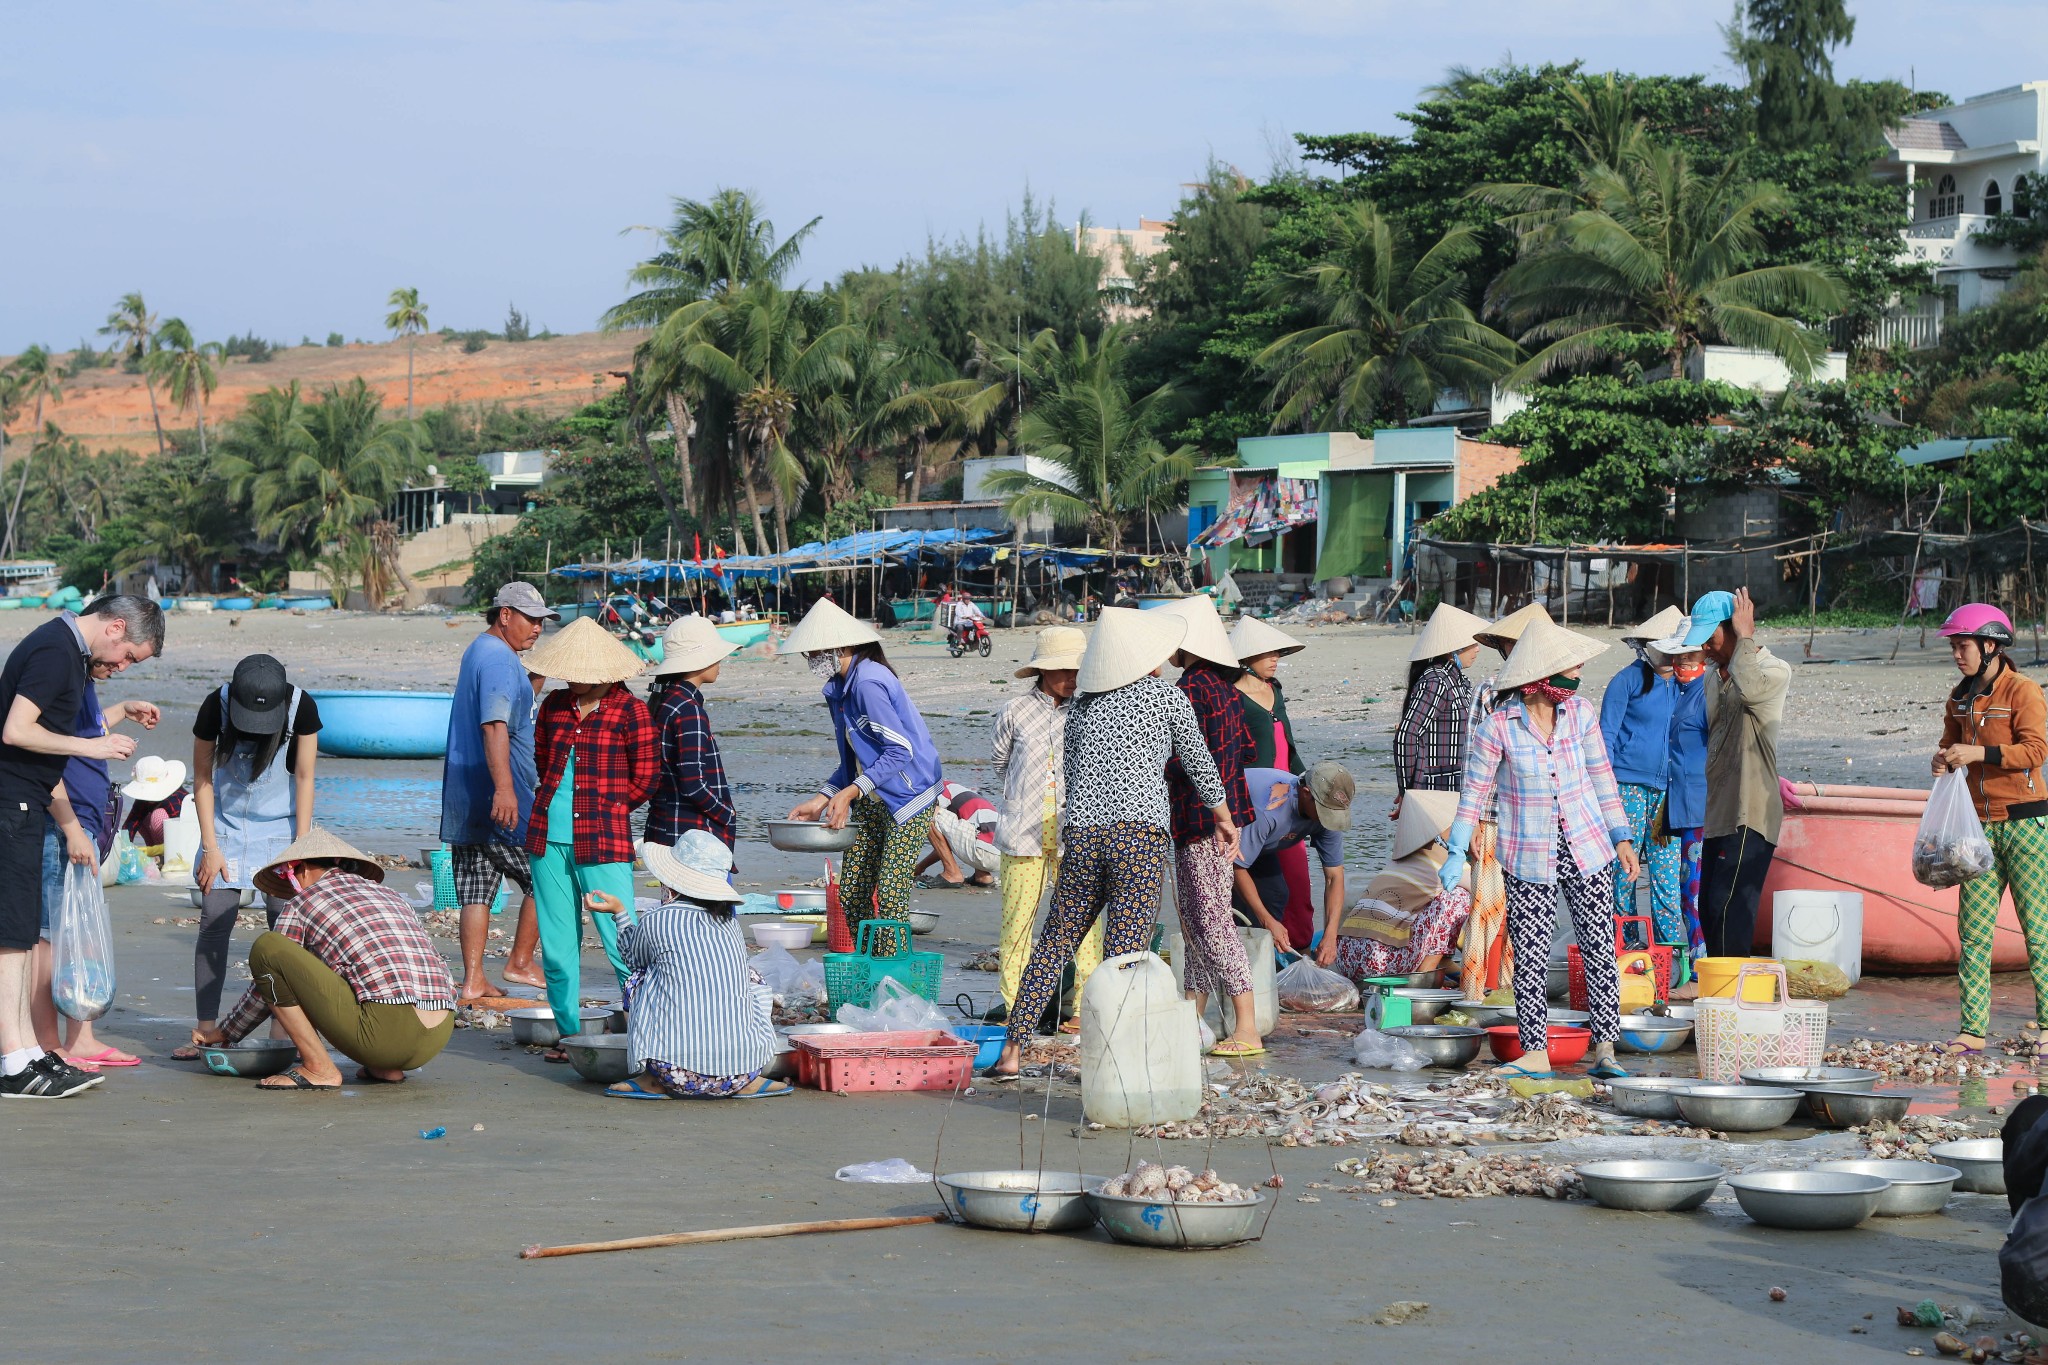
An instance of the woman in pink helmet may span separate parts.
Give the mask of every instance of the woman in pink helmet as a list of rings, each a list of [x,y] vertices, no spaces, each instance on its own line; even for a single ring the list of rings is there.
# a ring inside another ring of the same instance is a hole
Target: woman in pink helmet
[[[2048,783],[2044,783],[2043,764],[2048,758],[2048,703],[2041,688],[2011,663],[2006,653],[2015,633],[2007,615],[1993,606],[1970,603],[1958,608],[1941,627],[1962,677],[1946,703],[1942,737],[1931,763],[1936,775],[1962,768],[1995,855],[1995,869],[1961,884],[1959,917],[1961,1025],[1948,1050],[1961,1055],[1983,1051],[1990,1023],[1990,982],[1994,927],[2003,891],[2010,886],[2026,944],[2036,997],[2037,1022],[2048,1029]]]

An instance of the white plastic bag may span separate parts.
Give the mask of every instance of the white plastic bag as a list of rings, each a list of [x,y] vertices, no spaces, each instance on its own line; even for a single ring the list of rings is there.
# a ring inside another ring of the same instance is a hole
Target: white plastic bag
[[[948,1027],[947,1018],[933,1003],[915,994],[892,977],[884,976],[875,986],[872,1008],[864,1008],[850,1003],[841,1007],[837,1020],[864,1032],[893,1032],[942,1030]]]
[[[66,862],[64,900],[56,922],[53,943],[52,998],[58,1009],[69,1017],[86,1023],[101,1017],[111,1008],[116,992],[108,916],[96,867]]]
[[[1368,1028],[1360,1033],[1355,1040],[1354,1060],[1361,1067],[1405,1072],[1419,1070],[1428,1065],[1427,1060],[1421,1053],[1401,1039],[1390,1036],[1375,1029]]]
[[[1319,965],[1307,956],[1302,956],[1279,972],[1275,980],[1278,1001],[1283,1009],[1302,1012],[1346,1012],[1358,1009],[1360,998],[1357,987],[1343,975]]]
[[[1995,856],[1976,813],[1964,769],[1954,769],[1936,778],[1915,836],[1911,857],[1911,871],[1916,881],[1933,888],[1952,887],[1994,870]]]
[[[822,1000],[827,996],[822,964],[818,959],[799,960],[787,950],[778,947],[766,949],[754,955],[749,964],[760,977],[772,995],[786,1003],[802,1000]]]
[[[836,1180],[854,1183],[880,1183],[903,1184],[930,1182],[931,1174],[919,1170],[910,1162],[900,1157],[885,1160],[855,1164],[840,1168],[835,1174]]]

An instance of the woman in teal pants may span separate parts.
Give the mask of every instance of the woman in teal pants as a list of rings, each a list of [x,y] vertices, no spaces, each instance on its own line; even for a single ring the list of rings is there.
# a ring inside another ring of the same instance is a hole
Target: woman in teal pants
[[[580,972],[584,897],[599,891],[631,906],[634,898],[631,811],[646,802],[658,779],[658,740],[648,707],[623,685],[644,664],[593,620],[578,619],[526,655],[528,670],[569,684],[543,699],[535,723],[535,756],[539,779],[527,841],[549,1002],[563,1037],[580,1032]],[[622,991],[627,972],[616,945],[616,924],[609,913],[590,916]],[[548,1061],[568,1060],[559,1046],[545,1054]]]

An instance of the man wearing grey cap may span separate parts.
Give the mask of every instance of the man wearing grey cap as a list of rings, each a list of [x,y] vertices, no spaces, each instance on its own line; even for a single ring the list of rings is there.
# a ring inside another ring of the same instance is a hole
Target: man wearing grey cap
[[[1246,768],[1245,778],[1253,799],[1255,819],[1241,834],[1234,876],[1234,903],[1269,931],[1283,921],[1290,907],[1290,897],[1278,857],[1279,851],[1305,840],[1315,848],[1324,873],[1324,929],[1316,959],[1324,967],[1334,962],[1338,941],[1337,926],[1345,911],[1344,834],[1350,826],[1355,783],[1351,773],[1335,761],[1322,761],[1300,776],[1276,768]],[[1306,954],[1310,945],[1305,940],[1294,944],[1295,950]]]
[[[444,767],[441,839],[450,846],[457,901],[463,972],[458,999],[465,1001],[506,994],[488,980],[483,965],[491,902],[507,878],[520,888],[523,898],[503,974],[506,981],[535,986],[546,984],[534,960],[538,939],[530,866],[523,849],[538,779],[534,753],[535,686],[518,656],[534,646],[546,621],[560,619],[532,584],[513,580],[499,590],[487,615],[489,628],[464,651],[455,690]]]

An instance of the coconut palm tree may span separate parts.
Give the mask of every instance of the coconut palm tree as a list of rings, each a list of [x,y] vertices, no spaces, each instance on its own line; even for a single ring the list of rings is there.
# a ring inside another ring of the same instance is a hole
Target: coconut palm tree
[[[196,407],[199,452],[203,457],[207,452],[205,405],[218,384],[213,361],[222,351],[219,343],[196,343],[188,327],[177,317],[164,320],[157,334],[157,348],[145,363],[145,372],[153,372],[164,379],[169,398],[180,413]]]
[[[604,314],[601,323],[606,331],[660,326],[678,309],[700,299],[734,295],[755,282],[781,283],[798,259],[802,244],[822,219],[816,216],[779,243],[774,226],[764,215],[763,207],[749,192],[721,187],[708,202],[675,197],[671,223],[667,228],[633,227],[626,231],[654,231],[661,249],[629,271],[628,282],[637,291]]]
[[[409,422],[414,417],[414,355],[417,335],[425,331],[428,325],[427,307],[420,302],[419,291],[415,288],[397,288],[392,291],[387,301],[392,311],[387,314],[384,325],[396,335],[408,340],[407,405],[406,415]]]
[[[145,364],[154,347],[158,326],[156,316],[148,311],[142,295],[138,291],[123,295],[108,317],[106,325],[99,329],[100,334],[115,336],[127,359],[142,368],[160,455],[164,454],[167,447],[153,386],[153,378]]]
[[[1077,338],[1058,386],[1038,396],[1019,421],[1016,441],[1021,451],[1055,465],[1059,477],[1047,478],[1016,468],[990,471],[985,486],[1004,501],[1005,514],[1018,522],[1043,513],[1062,527],[1082,527],[1113,554],[1121,552],[1128,516],[1162,504],[1192,473],[1197,448],[1187,444],[1168,452],[1154,433],[1166,422],[1170,385],[1133,399],[1123,379],[1125,356],[1122,339],[1112,328],[1092,350],[1085,337]]]
[[[41,441],[44,430],[44,407],[46,401],[52,404],[61,403],[64,383],[71,375],[48,348],[40,345],[30,345],[15,359],[10,368],[17,402],[24,405],[32,401],[34,405],[34,433],[31,438],[31,450]]]
[[[1482,397],[1517,358],[1515,345],[1478,319],[1466,300],[1467,283],[1463,267],[1480,249],[1474,230],[1456,227],[1421,254],[1414,252],[1397,222],[1364,200],[1340,211],[1329,251],[1315,265],[1277,281],[1271,301],[1307,310],[1317,322],[1279,338],[1254,359],[1274,379],[1268,402],[1275,410],[1270,430],[1342,430],[1391,419],[1402,423],[1430,412],[1447,387]]]

